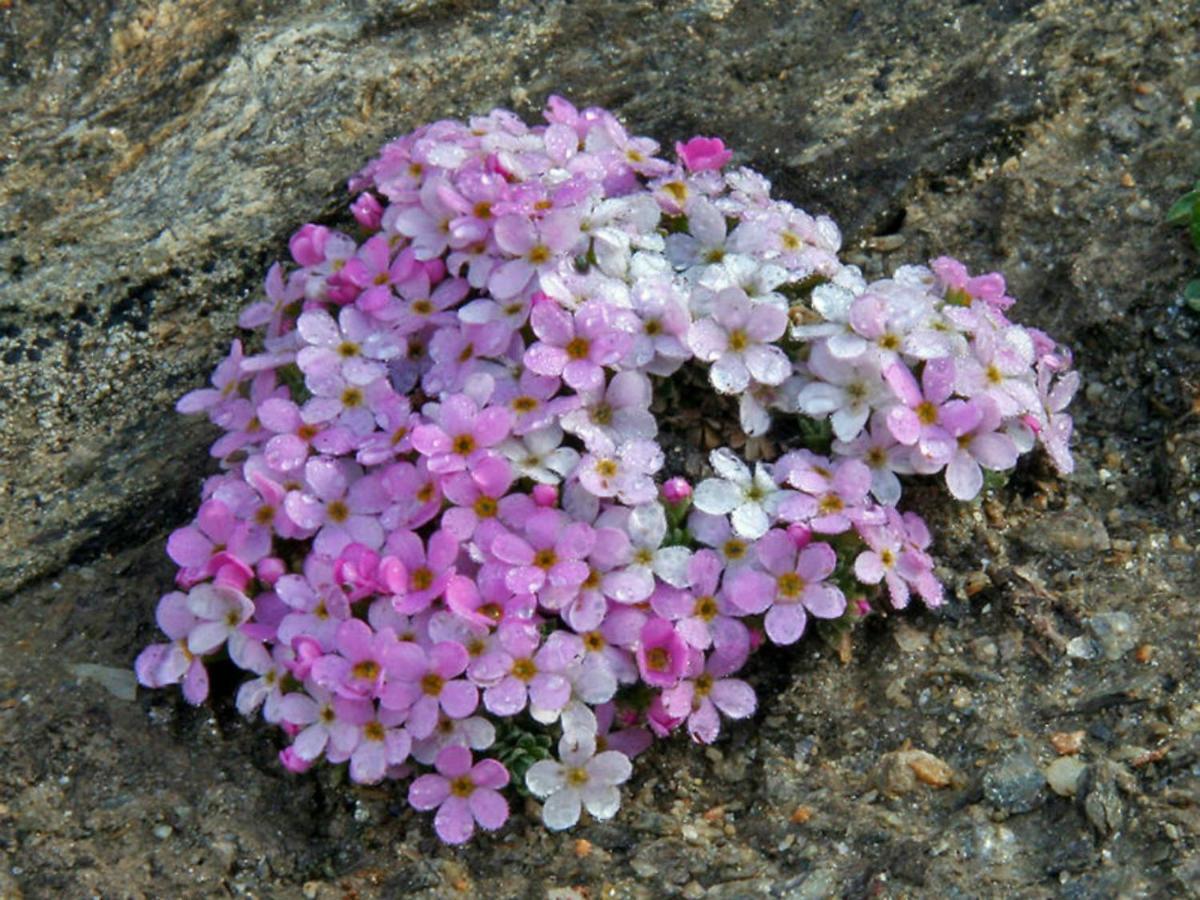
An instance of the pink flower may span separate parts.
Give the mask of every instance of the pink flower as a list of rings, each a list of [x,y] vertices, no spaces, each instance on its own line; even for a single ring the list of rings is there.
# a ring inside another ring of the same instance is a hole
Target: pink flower
[[[499,645],[472,663],[470,673],[472,680],[485,686],[484,705],[493,715],[512,716],[524,709],[527,704],[542,710],[560,710],[570,700],[572,686],[564,673],[583,654],[579,638],[564,631],[557,631],[540,647],[537,631],[526,623],[513,623],[500,627],[498,635]]]
[[[467,650],[459,643],[443,640],[426,650],[414,643],[402,642],[397,649],[387,684],[379,697],[382,707],[406,712],[405,726],[415,739],[428,738],[437,724],[439,711],[454,719],[464,718],[474,712],[478,704],[478,692],[475,685],[458,677],[465,671],[470,660]]]
[[[579,242],[580,234],[576,214],[567,210],[555,210],[536,223],[522,215],[506,215],[499,219],[494,226],[494,238],[500,250],[510,258],[492,271],[488,279],[488,290],[496,299],[504,300],[522,293],[535,276],[554,270]]]
[[[556,509],[540,509],[529,517],[525,524],[525,538],[512,533],[501,533],[492,540],[489,551],[496,559],[507,566],[506,583],[515,594],[535,594],[548,584],[556,587],[577,586],[588,576],[588,567],[584,560],[592,550],[596,539],[593,529],[584,522],[570,522],[565,514]]]
[[[353,700],[369,699],[378,696],[385,682],[385,678],[397,670],[399,643],[390,628],[376,633],[370,626],[358,619],[350,619],[341,623],[337,631],[336,642],[337,653],[327,655],[313,664],[311,672],[314,682],[342,697]]]
[[[885,579],[895,608],[900,609],[907,605],[910,595],[910,586],[915,587],[928,606],[933,607],[941,604],[943,591],[942,586],[933,573],[933,561],[925,551],[931,542],[930,534],[922,519],[912,512],[902,515],[892,508],[887,508],[886,524],[859,526],[858,531],[870,548],[857,556],[854,567],[855,575],[863,584],[877,584]]]
[[[206,700],[209,688],[208,676],[201,658],[188,650],[188,636],[198,623],[198,618],[189,610],[187,594],[177,591],[164,595],[159,601],[156,612],[156,622],[172,643],[153,644],[142,650],[134,664],[139,683],[147,687],[161,687],[182,682],[185,699],[194,706]]]
[[[675,143],[675,150],[678,156],[688,170],[693,171],[713,170],[722,168],[732,157],[732,152],[726,149],[722,140],[718,138],[710,138],[697,136],[684,143]]]
[[[509,812],[507,802],[498,791],[509,783],[509,773],[501,763],[493,759],[484,759],[473,765],[471,750],[461,746],[451,746],[440,750],[436,762],[437,773],[420,776],[409,786],[408,801],[416,809],[424,811],[436,808],[435,829],[445,843],[455,845],[464,843],[473,835],[476,824],[489,831],[498,829],[506,822]]]
[[[434,423],[416,427],[411,437],[415,449],[429,460],[428,464],[431,472],[441,474],[459,471],[479,463],[486,455],[486,451],[506,438],[511,433],[512,413],[504,407],[490,406],[481,410],[474,400],[465,394],[453,394],[443,401],[436,413]]]
[[[753,715],[757,705],[755,692],[751,686],[742,680],[724,677],[731,671],[716,655],[706,661],[700,652],[694,652],[689,667],[689,676],[681,680],[678,685],[663,692],[662,703],[669,714],[686,719],[688,732],[696,742],[709,744],[716,740],[720,729],[720,712],[732,719],[742,719]]]
[[[846,601],[841,590],[825,581],[833,572],[837,562],[837,555],[828,543],[813,543],[798,551],[791,537],[785,532],[777,529],[769,532],[759,540],[755,553],[766,572],[750,568],[741,569],[734,577],[728,594],[732,604],[746,614],[766,613],[764,624],[767,635],[777,645],[791,645],[803,635],[808,614],[827,619],[837,618],[845,611]]]

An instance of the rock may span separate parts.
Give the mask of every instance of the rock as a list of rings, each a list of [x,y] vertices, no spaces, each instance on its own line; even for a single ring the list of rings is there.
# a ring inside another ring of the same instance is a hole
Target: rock
[[[1109,760],[1101,760],[1088,767],[1079,787],[1079,796],[1082,809],[1087,819],[1100,837],[1108,837],[1119,831],[1124,823],[1124,803],[1119,792],[1132,790],[1134,786],[1133,778],[1124,767]]]
[[[1101,654],[1101,649],[1096,641],[1086,636],[1076,636],[1067,643],[1066,651],[1068,656],[1075,659],[1092,660],[1099,658]]]
[[[1074,796],[1077,792],[1082,775],[1087,768],[1086,764],[1074,756],[1061,756],[1053,761],[1045,770],[1045,778],[1051,789],[1060,796]]]
[[[1037,808],[1045,799],[1043,789],[1046,783],[1046,778],[1026,748],[1019,748],[990,769],[983,775],[983,790],[985,798],[999,811],[1009,814],[1027,813]]]
[[[935,755],[919,749],[909,749],[883,754],[875,772],[875,783],[882,793],[892,796],[898,796],[911,792],[921,783],[937,788],[947,787],[954,779],[954,771],[949,765]]]
[[[85,663],[71,665],[71,671],[78,679],[96,682],[116,698],[132,702],[136,697],[137,687],[136,676],[131,668],[122,668]]]
[[[1137,628],[1133,619],[1128,613],[1121,611],[1097,613],[1085,621],[1092,632],[1103,656],[1109,660],[1117,660],[1136,646],[1138,642]]]
[[[1059,755],[1068,755],[1078,753],[1082,746],[1086,731],[1080,730],[1068,732],[1057,732],[1051,735],[1049,739],[1051,745]]]
[[[1017,536],[1017,540],[1031,549],[1042,552],[1049,550],[1081,554],[1107,550],[1111,548],[1111,541],[1103,521],[1092,511],[1083,506],[1067,510],[1045,514],[1027,525]]]

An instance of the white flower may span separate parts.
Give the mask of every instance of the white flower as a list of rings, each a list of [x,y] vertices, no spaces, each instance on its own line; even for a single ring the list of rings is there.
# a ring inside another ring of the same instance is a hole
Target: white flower
[[[775,482],[770,470],[765,464],[758,463],[752,476],[748,467],[728,448],[719,448],[710,455],[711,464],[720,477],[707,479],[697,486],[693,499],[695,508],[706,513],[723,516],[732,513],[731,523],[735,532],[742,538],[755,540],[765,534],[780,504],[786,495]]]
[[[528,433],[520,440],[512,438],[503,441],[496,447],[511,462],[518,473],[539,483],[556,484],[573,470],[579,462],[579,454],[574,449],[561,446],[564,435],[559,425],[550,425]]]
[[[526,784],[531,792],[543,800],[543,823],[552,830],[564,830],[578,823],[582,805],[596,819],[611,819],[620,807],[620,795],[617,785],[624,783],[632,773],[631,763],[625,755],[614,750],[596,754],[595,734],[573,732],[566,735],[559,741],[559,756],[562,761],[542,760],[530,767],[526,774]]]

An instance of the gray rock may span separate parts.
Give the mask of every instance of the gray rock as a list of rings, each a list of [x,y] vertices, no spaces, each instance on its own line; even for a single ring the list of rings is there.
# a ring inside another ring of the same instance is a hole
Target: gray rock
[[[1088,767],[1080,785],[1079,802],[1087,819],[1100,837],[1110,837],[1121,829],[1125,820],[1125,806],[1121,793],[1132,788],[1132,777],[1124,767],[1109,760],[1101,760]]]
[[[82,663],[71,666],[71,671],[78,679],[92,681],[100,685],[111,694],[121,700],[131,701],[136,698],[137,684],[133,669],[99,665],[88,663]]]
[[[1074,756],[1063,756],[1054,760],[1045,770],[1045,778],[1051,789],[1060,796],[1074,796],[1077,792],[1080,781],[1087,765]]]
[[[1039,551],[1051,550],[1075,554],[1091,553],[1111,549],[1111,541],[1103,521],[1090,509],[1078,507],[1044,515],[1030,523],[1016,536],[1019,541],[1031,549]]]
[[[1105,658],[1109,660],[1117,660],[1136,646],[1138,642],[1137,626],[1132,616],[1122,611],[1099,613],[1089,618],[1087,624]]]
[[[1027,749],[1021,747],[987,770],[983,777],[983,789],[985,798],[998,810],[1007,814],[1017,814],[1029,812],[1041,805],[1045,799],[1044,789],[1046,782],[1045,776]]]

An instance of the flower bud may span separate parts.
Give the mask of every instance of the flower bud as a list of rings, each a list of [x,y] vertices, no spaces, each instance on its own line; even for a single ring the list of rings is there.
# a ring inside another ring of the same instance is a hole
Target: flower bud
[[[536,484],[533,488],[531,494],[534,501],[537,506],[545,508],[555,507],[558,502],[558,490],[555,485],[545,484]]]

